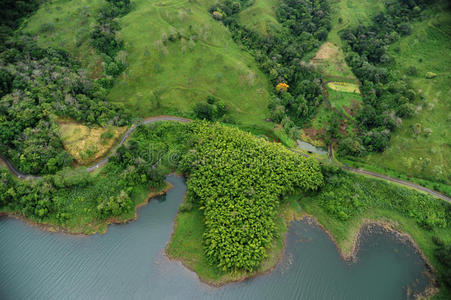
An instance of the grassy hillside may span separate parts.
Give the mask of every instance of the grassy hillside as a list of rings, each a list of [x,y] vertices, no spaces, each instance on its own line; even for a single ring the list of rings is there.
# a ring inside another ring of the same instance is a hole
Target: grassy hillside
[[[451,57],[449,53],[451,49],[451,13],[445,12],[444,4],[431,11],[431,17],[427,20],[414,24],[412,34],[403,38],[391,47],[391,54],[395,57],[399,74],[411,82],[413,87],[425,97],[423,103],[417,107],[417,112],[412,119],[404,120],[402,127],[396,131],[392,138],[390,146],[383,154],[372,154],[366,158],[365,162],[404,173],[411,176],[433,180],[441,180],[448,184],[451,184],[451,112],[450,92],[451,80]],[[416,75],[407,75],[407,69],[413,65],[416,69]],[[425,78],[427,72],[434,72],[438,76],[430,80]]]
[[[95,12],[104,4],[104,0],[75,0],[71,1],[63,0],[54,0],[45,2],[35,14],[28,21],[24,31],[33,35],[37,36],[38,45],[42,47],[47,47],[62,48],[70,52],[78,58],[83,64],[87,68],[92,71],[94,76],[98,75],[100,69],[97,65],[101,63],[101,59],[90,46],[90,28],[95,22]]]
[[[209,15],[208,9],[212,3],[206,0],[191,2],[176,0],[163,1],[147,0],[134,0],[135,8],[119,21],[123,27],[118,36],[125,42],[125,49],[128,53],[127,58],[128,68],[118,79],[109,96],[110,100],[123,106],[135,115],[141,117],[160,114],[171,114],[189,115],[195,102],[204,102],[207,96],[211,95],[225,102],[229,107],[231,117],[245,126],[254,125],[267,128],[272,126],[263,121],[267,117],[267,106],[269,102],[269,81],[258,69],[252,57],[240,49],[231,38],[228,30]],[[101,62],[89,45],[89,32],[95,11],[104,1],[88,1],[82,0],[64,1],[60,0],[51,2],[41,8],[29,21],[26,31],[37,34],[41,45],[50,45],[67,49],[82,59],[85,65],[96,74],[102,69]],[[51,22],[50,30],[46,29]],[[77,35],[74,39],[74,29]]]
[[[338,46],[341,46],[341,40],[339,36],[340,31],[348,27],[355,27],[361,24],[369,24],[371,17],[384,9],[384,1],[364,0],[333,0],[332,12],[336,12],[332,16],[332,27],[327,40]]]
[[[268,33],[268,29],[273,28],[277,29],[281,27],[280,23],[277,20],[276,15],[276,11],[278,4],[278,0],[259,0],[249,7],[240,12],[240,23],[244,26],[251,29],[255,30],[264,36]]]

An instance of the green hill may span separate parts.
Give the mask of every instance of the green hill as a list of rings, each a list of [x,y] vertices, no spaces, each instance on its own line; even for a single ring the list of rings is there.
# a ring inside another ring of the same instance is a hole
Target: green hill
[[[179,0],[161,1],[152,1],[136,0],[134,9],[120,20],[122,28],[118,36],[124,41],[127,54],[127,69],[118,79],[109,96],[110,101],[121,105],[136,116],[142,117],[161,114],[170,114],[189,115],[195,103],[204,101],[210,95],[224,101],[229,107],[231,117],[245,126],[254,125],[267,128],[272,126],[263,121],[267,117],[269,98],[269,81],[257,67],[253,58],[241,49],[231,38],[229,31],[220,23],[214,20],[208,12],[211,2],[207,1],[188,2]],[[101,69],[101,60],[89,46],[89,29],[93,21],[93,12],[103,1],[93,1],[73,0],[75,1],[54,1],[43,6],[39,10],[29,21],[26,31],[37,34],[41,46],[46,45],[63,48],[77,55],[90,70],[94,77]]]

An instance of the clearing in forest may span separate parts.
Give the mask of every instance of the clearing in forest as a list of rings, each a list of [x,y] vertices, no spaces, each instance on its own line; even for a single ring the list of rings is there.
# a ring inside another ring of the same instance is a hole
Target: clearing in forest
[[[330,82],[326,85],[331,89],[339,92],[352,93],[360,94],[360,92],[359,85],[351,83],[345,82]]]
[[[60,135],[65,149],[73,156],[79,165],[86,165],[95,161],[107,154],[126,130],[126,127],[90,127],[83,125],[71,120],[64,120],[66,119],[58,121]]]
[[[312,58],[311,62],[324,76],[326,80],[344,80],[354,82],[358,82],[350,67],[346,63],[344,54],[342,50],[334,44],[330,42],[324,42],[321,46],[316,53],[316,55]]]

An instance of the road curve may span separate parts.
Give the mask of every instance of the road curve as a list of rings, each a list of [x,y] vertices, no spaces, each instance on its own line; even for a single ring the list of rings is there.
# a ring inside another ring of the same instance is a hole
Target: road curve
[[[113,151],[102,160],[94,165],[87,167],[87,172],[92,172],[99,168],[107,163],[109,159],[114,153],[117,148],[124,144],[130,135],[136,130],[137,126],[156,122],[161,121],[172,121],[185,123],[193,121],[192,120],[185,118],[178,117],[166,115],[159,115],[161,116],[149,117],[145,119],[137,125],[133,124],[123,135]],[[16,169],[10,161],[4,156],[0,153],[0,159],[13,174],[20,179],[28,180],[32,180],[42,178],[42,176],[29,175],[21,173],[18,169]]]
[[[137,126],[162,121],[172,121],[186,123],[193,121],[190,119],[166,115],[159,115],[161,116],[148,117],[138,124],[133,124],[124,134],[114,150],[110,152],[110,154],[101,161],[87,168],[87,172],[91,172],[106,164],[117,148],[124,144],[130,135],[136,130]],[[451,198],[440,193],[417,184],[394,178],[384,175],[361,169],[358,169],[347,166],[342,166],[342,168],[351,172],[362,174],[386,180],[423,191],[448,202],[451,203]],[[0,154],[0,161],[3,161],[9,170],[17,177],[21,179],[30,180],[41,178],[43,176],[37,176],[24,174],[15,168],[7,158]],[[307,154],[293,149],[288,149],[291,151],[302,155],[305,157],[309,157]]]
[[[116,149],[121,146],[136,129],[138,125],[143,125],[160,121],[172,121],[186,123],[191,121],[190,119],[172,116],[166,115],[159,115],[161,116],[149,117],[143,120],[140,124],[136,125],[134,124],[126,131],[117,145],[115,149]],[[111,151],[109,155],[99,162],[94,165],[88,167],[87,170],[88,172],[92,172],[102,166],[106,164],[111,156],[113,155],[115,151]]]

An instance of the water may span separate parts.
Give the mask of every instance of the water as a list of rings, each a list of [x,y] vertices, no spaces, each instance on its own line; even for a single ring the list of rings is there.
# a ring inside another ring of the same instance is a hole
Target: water
[[[320,154],[328,154],[328,152],[326,150],[316,147],[309,143],[299,140],[297,140],[298,148],[305,150],[309,152]]]
[[[411,246],[401,243],[388,233],[363,234],[358,263],[348,264],[341,259],[334,245],[323,231],[315,225],[309,225],[307,221],[294,222],[289,229],[284,257],[273,272],[244,282],[230,284],[220,288],[214,288],[200,282],[195,274],[185,268],[178,262],[169,261],[164,255],[164,248],[170,237],[178,206],[181,202],[186,188],[182,177],[169,176],[168,180],[175,186],[165,197],[153,200],[139,211],[139,220],[128,224],[110,226],[107,234],[84,237],[45,232],[29,226],[18,220],[5,218],[0,219],[0,299],[222,299],[406,299],[406,286],[412,286],[415,291],[423,291],[429,280],[421,273],[425,270],[424,263]]]

